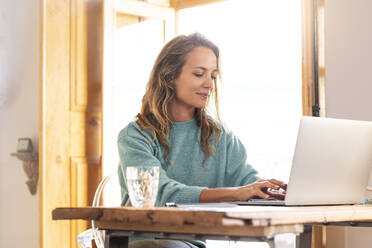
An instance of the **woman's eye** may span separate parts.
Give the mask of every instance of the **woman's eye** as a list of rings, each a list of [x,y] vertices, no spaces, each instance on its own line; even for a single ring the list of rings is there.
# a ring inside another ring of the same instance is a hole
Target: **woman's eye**
[[[197,77],[202,77],[203,75],[204,74],[196,73],[192,73]]]

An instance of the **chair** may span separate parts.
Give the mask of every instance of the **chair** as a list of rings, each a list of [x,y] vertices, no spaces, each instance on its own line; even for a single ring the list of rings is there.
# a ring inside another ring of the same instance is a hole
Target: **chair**
[[[118,176],[116,172],[106,177],[101,181],[96,190],[93,198],[92,207],[98,207],[102,206],[109,207],[117,207],[121,205],[121,191]],[[78,244],[85,248],[92,248],[92,240],[94,240],[97,248],[103,248],[105,239],[105,232],[96,228],[94,224],[94,220],[91,221],[92,228],[89,229],[79,234],[77,237]]]

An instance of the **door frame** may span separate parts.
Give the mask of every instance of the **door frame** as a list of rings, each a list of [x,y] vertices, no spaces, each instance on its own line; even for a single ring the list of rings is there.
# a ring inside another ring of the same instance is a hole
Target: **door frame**
[[[162,20],[164,29],[163,36],[164,43],[174,37],[175,33],[175,9],[170,7],[162,6],[140,1],[135,1],[105,0],[103,8],[103,51],[102,78],[103,126],[102,131],[103,143],[102,154],[103,176],[106,176],[112,173],[112,169],[113,163],[111,159],[112,157],[109,150],[105,149],[105,144],[116,144],[116,137],[111,132],[112,128],[110,124],[111,116],[113,115],[112,111],[113,107],[111,101],[107,101],[104,99],[111,99],[110,92],[113,86],[113,56],[114,31],[119,25],[119,19],[123,16],[137,16],[141,21],[141,18],[152,18]]]

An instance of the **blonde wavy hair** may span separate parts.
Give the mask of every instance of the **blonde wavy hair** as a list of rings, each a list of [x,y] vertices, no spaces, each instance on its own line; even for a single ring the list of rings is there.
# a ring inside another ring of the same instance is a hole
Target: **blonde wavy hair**
[[[168,142],[169,133],[172,127],[172,122],[169,117],[168,106],[175,97],[175,93],[174,80],[178,78],[186,61],[187,56],[195,47],[205,47],[213,51],[217,58],[217,70],[219,71],[220,67],[218,47],[199,33],[195,33],[187,36],[181,35],[176,37],[167,43],[161,51],[156,60],[146,87],[146,91],[142,100],[142,105],[140,113],[136,117],[136,122],[142,130],[150,130],[165,149],[163,157],[166,161],[171,162],[168,158],[170,148]],[[203,165],[211,155],[214,154],[213,149],[217,146],[222,130],[222,124],[219,112],[217,83],[219,76],[213,82],[211,95],[214,99],[214,109],[216,117],[220,125],[209,115],[206,108],[197,108],[194,117],[197,125],[201,130],[200,144],[205,154]],[[210,141],[214,138],[214,142]]]

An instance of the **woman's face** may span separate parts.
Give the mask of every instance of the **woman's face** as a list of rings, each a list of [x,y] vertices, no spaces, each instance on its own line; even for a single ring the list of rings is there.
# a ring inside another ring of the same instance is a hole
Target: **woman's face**
[[[179,76],[174,80],[176,95],[175,99],[173,103],[177,109],[181,110],[183,108],[202,108],[206,106],[210,95],[214,85],[214,80],[217,75],[217,59],[214,53],[211,49],[204,47],[196,47],[187,55],[185,63]]]

